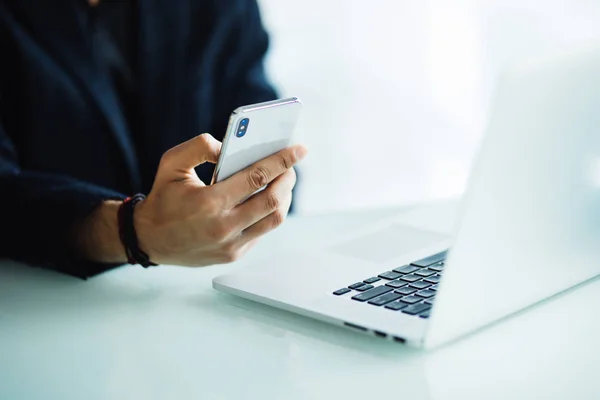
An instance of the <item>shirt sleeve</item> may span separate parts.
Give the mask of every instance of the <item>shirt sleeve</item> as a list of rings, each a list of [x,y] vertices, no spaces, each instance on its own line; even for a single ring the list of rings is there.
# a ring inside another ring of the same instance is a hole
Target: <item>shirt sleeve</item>
[[[6,258],[54,270],[81,278],[86,278],[116,266],[90,262],[78,256],[73,247],[70,236],[74,224],[87,216],[105,200],[126,198],[122,194],[68,177],[46,173],[21,169],[18,163],[18,156],[13,142],[0,124],[0,222],[0,258]]]

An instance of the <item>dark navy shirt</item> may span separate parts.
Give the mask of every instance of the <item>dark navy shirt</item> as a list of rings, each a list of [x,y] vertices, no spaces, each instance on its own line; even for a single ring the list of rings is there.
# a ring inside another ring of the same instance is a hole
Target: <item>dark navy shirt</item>
[[[142,145],[143,136],[139,133],[136,121],[139,111],[136,106],[138,102],[136,87],[136,77],[138,73],[137,56],[138,47],[137,38],[137,9],[135,0],[127,0],[125,1],[101,1],[96,7],[90,7],[90,13],[92,20],[94,35],[94,43],[100,55],[100,63],[108,75],[116,91],[119,104],[124,114],[131,138],[136,147]]]
[[[135,84],[135,76],[137,72],[136,58],[137,44],[137,22],[135,1],[101,1],[97,6],[89,8],[93,19],[95,43],[102,55],[102,63],[110,76],[119,98],[119,102],[124,111],[130,126],[134,120],[136,91]],[[136,130],[130,127],[132,131]]]
[[[269,43],[256,0],[146,0],[106,1],[94,9],[84,0],[0,0],[0,209],[0,256],[38,265],[81,277],[86,277],[112,267],[83,261],[72,249],[70,236],[73,226],[106,199],[121,199],[134,193],[150,191],[161,156],[166,150],[206,131],[222,140],[231,111],[242,105],[276,99],[277,95],[265,76],[263,62]],[[199,178],[209,181],[215,166],[206,164],[196,168]]]

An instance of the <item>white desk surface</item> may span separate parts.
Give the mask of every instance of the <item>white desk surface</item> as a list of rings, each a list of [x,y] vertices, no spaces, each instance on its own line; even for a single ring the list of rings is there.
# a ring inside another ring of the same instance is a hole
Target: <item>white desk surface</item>
[[[600,399],[600,279],[595,280],[517,316],[433,352],[425,352],[339,328],[213,291],[210,279],[219,274],[268,257],[272,248],[289,249],[317,244],[341,232],[396,214],[391,210],[319,217],[290,218],[284,226],[264,240],[246,259],[233,265],[196,269],[164,267],[148,270],[133,267],[121,268],[87,281],[5,262],[0,265],[0,400],[58,399],[137,399],[416,399]],[[436,215],[447,211],[435,207],[409,212],[406,218],[422,226],[436,227],[449,223]],[[284,264],[281,275],[273,279],[285,279]]]

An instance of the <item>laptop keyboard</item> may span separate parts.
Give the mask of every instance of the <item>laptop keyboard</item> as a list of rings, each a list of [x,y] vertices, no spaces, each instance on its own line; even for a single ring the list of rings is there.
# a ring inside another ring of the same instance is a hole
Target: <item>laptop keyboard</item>
[[[347,296],[353,300],[374,306],[381,307],[391,311],[399,311],[405,314],[417,316],[421,318],[429,318],[430,313],[443,272],[444,264],[447,255],[447,251],[442,252],[380,274],[376,277],[371,277],[335,291],[332,295],[341,296]]]

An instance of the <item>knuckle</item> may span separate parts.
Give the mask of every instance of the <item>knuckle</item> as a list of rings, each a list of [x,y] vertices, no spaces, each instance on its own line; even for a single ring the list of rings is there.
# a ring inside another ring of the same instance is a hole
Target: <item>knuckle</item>
[[[221,200],[215,196],[204,196],[201,200],[202,208],[202,212],[208,215],[214,216],[221,213],[222,209],[222,200]]]
[[[208,237],[214,241],[219,243],[225,241],[229,235],[230,231],[228,225],[222,222],[216,222],[212,223],[208,232]]]
[[[266,201],[265,199],[267,209],[270,211],[272,210],[276,210],[280,207],[281,201],[279,197],[276,193],[272,192],[267,192],[266,195]]]
[[[159,168],[168,168],[171,164],[174,157],[173,158],[173,153],[172,149],[165,151],[161,157],[159,164]]]
[[[209,148],[211,145],[211,138],[209,134],[208,133],[204,133],[197,136],[196,139],[198,143],[198,145],[204,148]]]
[[[285,152],[280,155],[280,163],[283,168],[283,169],[287,170],[291,168],[292,168],[295,163],[294,158],[291,152]]]
[[[248,182],[252,189],[257,190],[264,186],[268,184],[270,174],[267,168],[263,166],[259,165],[254,168],[248,175]]]
[[[225,263],[230,263],[236,261],[240,258],[241,254],[239,250],[236,245],[233,244],[229,244],[223,248],[222,259]]]
[[[280,226],[285,221],[286,215],[283,211],[279,210],[276,210],[271,216],[271,226],[272,228],[276,228]]]
[[[226,256],[225,259],[227,263],[232,263],[238,260],[239,260],[240,256],[238,252],[233,252],[235,253],[231,253]]]

